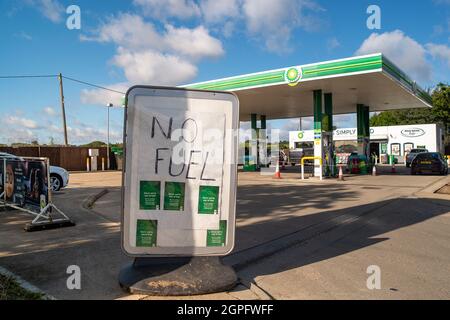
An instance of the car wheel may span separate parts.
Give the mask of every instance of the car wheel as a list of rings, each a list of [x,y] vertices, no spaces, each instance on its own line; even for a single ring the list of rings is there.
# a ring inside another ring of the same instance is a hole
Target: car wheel
[[[55,192],[55,191],[59,191],[62,187],[63,183],[62,179],[59,175],[53,174],[51,174],[50,179],[50,184],[51,190]]]
[[[406,163],[406,167],[409,168],[410,166],[410,164]]]

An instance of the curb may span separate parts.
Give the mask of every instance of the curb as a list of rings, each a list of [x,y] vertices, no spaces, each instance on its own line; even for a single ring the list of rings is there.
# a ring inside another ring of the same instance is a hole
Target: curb
[[[56,298],[48,294],[42,290],[16,275],[10,271],[0,266],[0,274],[6,277],[10,277],[14,279],[22,288],[33,293],[42,294],[43,296],[43,300],[57,300]]]
[[[94,205],[96,201],[105,195],[109,192],[108,189],[104,189],[99,192],[99,193],[90,196],[85,199],[82,204],[82,207],[86,209],[91,210]]]

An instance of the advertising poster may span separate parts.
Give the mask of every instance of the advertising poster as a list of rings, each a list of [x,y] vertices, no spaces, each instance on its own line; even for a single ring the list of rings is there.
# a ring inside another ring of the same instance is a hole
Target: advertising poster
[[[2,166],[0,174],[4,176],[4,186],[0,190],[4,189],[6,202],[14,205],[28,209],[32,211],[39,212],[48,202],[48,183],[47,166],[45,160],[23,159],[7,159]]]
[[[157,239],[157,221],[155,220],[137,220],[136,244],[139,247],[153,247],[156,245]]]
[[[219,200],[219,187],[215,186],[200,186],[199,191],[199,195],[198,214],[217,214],[219,207],[218,208]]]
[[[140,210],[159,210],[160,206],[160,185],[161,185],[160,181],[140,181]]]
[[[218,246],[224,246],[226,243],[227,223],[227,221],[220,221],[220,226],[218,230],[208,230],[207,233],[207,246],[211,247]]]
[[[164,210],[175,211],[184,211],[185,191],[185,183],[175,182],[165,182],[164,203]]]

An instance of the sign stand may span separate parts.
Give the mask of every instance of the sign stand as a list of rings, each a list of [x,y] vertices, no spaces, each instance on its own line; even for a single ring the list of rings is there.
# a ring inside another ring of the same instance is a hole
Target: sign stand
[[[119,282],[122,288],[131,293],[136,294],[146,294],[158,296],[182,296],[204,294],[226,291],[230,290],[237,284],[237,276],[233,268],[223,265],[219,257],[209,257],[176,257],[158,258],[154,257],[144,258],[135,258],[133,262],[121,270],[119,277]]]
[[[7,207],[25,212],[35,216],[31,223],[26,224],[24,228],[28,232],[55,228],[75,226],[75,223],[71,219],[52,203],[52,195],[50,185],[50,177],[49,170],[47,170],[48,192],[48,203],[44,206],[40,208],[39,212],[17,205],[15,203],[7,201],[5,190],[0,195],[0,202],[5,208]],[[35,160],[44,161],[47,168],[50,168],[48,158],[23,158],[23,159],[31,161]],[[4,172],[3,177],[2,186],[6,186],[6,163],[7,159],[3,159],[3,168],[2,172]],[[55,218],[54,212],[58,214],[59,218]]]
[[[238,138],[236,134],[238,128],[239,102],[234,94],[224,92],[192,90],[162,87],[136,86],[128,90],[126,97],[124,132],[124,161],[122,197],[122,249],[129,256],[134,258],[133,262],[123,268],[119,275],[119,282],[122,288],[129,292],[160,296],[177,296],[206,294],[230,290],[237,284],[237,276],[232,267],[223,264],[220,257],[229,254],[234,248],[237,174],[237,154]]]

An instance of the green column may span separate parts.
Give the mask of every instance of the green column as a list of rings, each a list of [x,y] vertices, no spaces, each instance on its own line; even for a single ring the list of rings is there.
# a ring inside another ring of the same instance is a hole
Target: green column
[[[313,95],[313,103],[314,125],[314,156],[323,158],[323,152],[322,131],[322,111],[323,107],[322,102],[322,90],[314,90]],[[315,163],[314,176],[319,176],[320,174],[319,160],[316,160]]]
[[[246,155],[248,160],[244,168],[245,171],[256,171],[257,167],[257,156],[258,158],[257,151],[257,115],[255,114],[251,114],[251,139],[249,143],[249,153]]]
[[[332,93],[325,93],[324,96],[324,113],[322,123],[322,127],[323,131],[328,132],[332,132],[333,130],[333,121],[332,100]]]
[[[364,128],[364,124],[363,111],[364,105],[360,104],[357,104],[357,116],[356,114],[357,122],[357,135],[358,153],[360,154],[364,154],[363,149],[364,133],[365,135]]]
[[[357,136],[358,150],[358,154],[365,155],[369,160],[369,145],[370,137],[369,114],[369,107],[358,103],[357,108]],[[361,173],[365,173],[367,169],[362,167]]]
[[[325,157],[324,162],[325,168],[325,176],[329,176],[334,175],[334,155],[333,132],[333,112],[332,93],[324,93],[324,113],[322,121],[322,125],[323,135],[322,139],[324,140],[325,152]]]
[[[267,143],[266,116],[261,114],[260,118],[260,122],[261,122],[260,126],[259,135],[259,149],[258,156],[259,154],[258,164],[262,167],[268,167],[269,165],[267,154]]]

